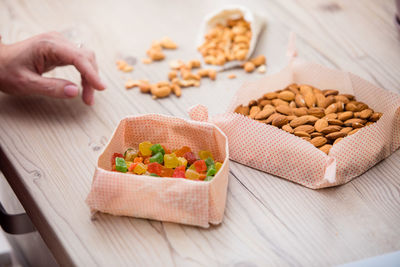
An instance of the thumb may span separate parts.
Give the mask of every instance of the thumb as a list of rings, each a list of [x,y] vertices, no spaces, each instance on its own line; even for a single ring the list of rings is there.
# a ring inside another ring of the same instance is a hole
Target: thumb
[[[56,98],[71,98],[76,97],[79,93],[79,89],[77,85],[67,80],[56,78],[51,78],[43,77],[39,75],[34,75],[34,73],[30,83],[27,87],[30,88],[32,94],[43,95]]]

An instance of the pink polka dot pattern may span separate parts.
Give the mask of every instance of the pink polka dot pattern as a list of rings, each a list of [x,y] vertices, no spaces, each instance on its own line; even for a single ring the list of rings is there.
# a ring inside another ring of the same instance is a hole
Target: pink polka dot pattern
[[[152,114],[148,115],[129,117],[121,120],[109,142],[99,157],[92,183],[91,189],[86,201],[92,212],[98,211],[118,215],[130,216],[207,227],[211,224],[219,224],[222,220],[225,207],[228,181],[229,163],[228,146],[227,139],[224,133],[214,125],[206,122],[193,121],[162,115]],[[169,148],[178,148],[184,145],[189,145],[196,154],[201,149],[210,149],[216,160],[224,160],[224,164],[216,176],[210,182],[194,181],[178,178],[162,178],[111,172],[111,157],[113,153],[125,151],[128,147],[138,147],[139,143],[146,140],[165,145]]]
[[[215,124],[227,135],[230,149],[230,159],[246,165],[289,180],[310,188],[315,189],[334,186],[343,184],[360,175],[380,161],[394,152],[400,146],[400,96],[375,86],[355,75],[342,71],[330,69],[317,64],[309,63],[300,63],[297,59],[294,62],[277,74],[265,77],[255,82],[247,82],[238,91],[231,104],[227,113],[215,116],[210,121]],[[342,93],[354,94],[358,100],[365,102],[375,110],[385,113],[377,123],[363,128],[353,135],[346,137],[340,142],[332,147],[329,156],[325,154],[306,141],[270,125],[263,124],[233,112],[237,105],[246,104],[252,99],[257,99],[264,93],[283,88],[292,83],[309,84],[321,89],[336,88]],[[193,119],[209,117],[203,107],[194,107],[189,114]]]

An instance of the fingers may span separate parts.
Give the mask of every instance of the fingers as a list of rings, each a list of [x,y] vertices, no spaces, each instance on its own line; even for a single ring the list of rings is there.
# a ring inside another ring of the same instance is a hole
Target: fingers
[[[95,56],[93,52],[84,48],[79,48],[66,40],[66,39],[60,36],[55,36],[52,42],[47,43],[47,49],[44,51],[51,57],[56,57],[59,65],[74,65],[81,75],[87,82],[92,88],[99,90],[105,90],[105,85],[101,81],[98,72]]]
[[[55,78],[49,78],[40,76],[36,74],[30,73],[28,79],[26,80],[30,81],[25,86],[30,88],[30,92],[33,94],[38,94],[58,98],[71,98],[76,97],[79,93],[79,89],[77,85],[67,80]]]
[[[82,100],[88,105],[93,105],[94,103],[94,90],[90,84],[87,81],[83,76],[82,79],[82,89],[83,87]]]

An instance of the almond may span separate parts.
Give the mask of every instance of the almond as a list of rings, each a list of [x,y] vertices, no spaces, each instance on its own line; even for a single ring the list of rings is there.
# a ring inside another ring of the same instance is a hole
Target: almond
[[[286,115],[290,115],[292,114],[292,110],[289,106],[281,105],[276,107],[276,111],[282,114]]]
[[[289,106],[289,103],[280,99],[274,99],[273,98],[272,103],[275,107],[277,107],[282,105]]]
[[[369,109],[365,109],[361,111],[360,114],[360,118],[363,119],[367,119],[373,114],[373,110]]]
[[[256,114],[255,117],[256,120],[262,120],[266,119],[275,112],[274,109],[268,108],[266,109],[264,109]]]
[[[345,127],[343,128],[339,131],[346,133],[347,134],[354,129],[351,127]]]
[[[309,135],[312,137],[312,138],[320,136],[323,136],[323,134],[319,132],[314,132]]]
[[[369,108],[367,104],[361,102],[357,102],[357,105],[358,111],[362,111]]]
[[[281,127],[286,124],[288,123],[288,121],[286,117],[287,116],[280,115],[278,116],[277,117],[273,119],[272,124],[272,125],[277,127]]]
[[[337,102],[339,101],[344,103],[345,104],[349,103],[351,101],[344,95],[337,95],[334,97]]]
[[[266,106],[264,105],[272,104],[272,101],[270,100],[262,100],[258,103],[262,106]]]
[[[316,117],[321,118],[325,116],[324,109],[319,107],[313,107],[315,108],[311,108],[308,110],[308,114],[311,115],[315,116]]]
[[[328,114],[322,118],[326,119],[335,119],[339,116],[335,113],[331,113],[329,114]]]
[[[292,84],[288,86],[287,89],[294,93],[296,95],[300,93],[298,88],[297,84]]]
[[[273,113],[273,114],[269,116],[265,123],[270,124],[271,124],[273,120],[277,117],[281,115],[282,114],[277,113]]]
[[[297,106],[297,107],[301,108],[299,107],[306,107],[306,103],[304,98],[303,95],[299,94],[298,93],[295,97],[295,102]]]
[[[334,140],[341,137],[345,137],[346,135],[347,134],[339,131],[337,132],[333,132],[329,134],[328,134],[325,136],[327,139]]]
[[[298,136],[299,137],[306,137],[310,138],[310,136],[307,132],[301,131],[294,131],[294,135]]]
[[[287,118],[289,122],[298,117],[294,115],[290,115],[288,116],[287,117]]]
[[[337,132],[341,130],[341,127],[336,125],[334,125],[326,127],[320,131],[324,134],[329,134],[335,132]]]
[[[370,120],[373,122],[375,122],[380,119],[380,118],[382,115],[382,113],[378,112],[373,113],[370,117]]]
[[[293,109],[292,110],[294,114],[294,115],[299,116],[297,117],[303,116],[308,114],[307,109],[308,108],[302,107],[301,108],[297,108]]]
[[[354,99],[354,95],[346,94],[342,94],[340,95],[344,96],[351,101]]]
[[[250,108],[250,112],[249,117],[253,119],[255,118],[256,114],[260,112],[262,110],[257,106],[253,106]]]
[[[293,133],[293,129],[289,124],[285,124],[287,125],[282,126],[282,130],[283,130],[289,133]]]
[[[336,103],[334,103],[330,105],[325,109],[325,114],[328,115],[326,114],[336,113],[337,111],[337,107]]]
[[[328,123],[328,121],[324,119],[318,119],[320,120],[316,121],[314,126],[316,131],[320,132],[325,128],[329,126]]]
[[[254,106],[258,105],[258,102],[255,100],[250,100],[248,104],[248,105],[251,109],[252,106]]]
[[[278,98],[282,99],[282,100],[290,102],[291,101],[295,99],[295,94],[293,92],[284,90],[285,91],[283,91],[278,94]]]
[[[322,108],[326,108],[326,102],[327,104],[326,98],[323,94],[319,93],[317,94],[315,94],[317,106]]]
[[[342,126],[343,124],[344,123],[340,120],[336,119],[327,119],[329,125],[337,125]]]
[[[326,99],[325,108],[334,103],[335,103],[335,100],[333,95],[329,95],[331,96],[327,96]]]
[[[330,148],[331,150],[332,145],[326,144],[318,148],[320,149],[320,150],[326,154],[329,154]]]
[[[305,96],[305,95],[309,94],[313,94],[313,92],[312,87],[311,87],[307,85],[301,85],[299,89],[300,89],[300,93]]]
[[[298,127],[299,126],[304,125],[310,122],[309,121],[308,115],[305,116],[302,116],[294,119],[290,122],[290,126],[294,128]]]
[[[357,106],[355,102],[350,102],[345,105],[345,110],[347,111],[351,111],[355,112],[359,111]]]
[[[343,112],[345,107],[345,104],[343,102],[339,101],[337,103],[336,101],[337,112]]]
[[[293,108],[297,108],[297,106],[295,102],[296,101],[292,101],[289,103],[289,107]]]
[[[310,142],[316,147],[318,147],[322,146],[327,143],[327,139],[325,137],[319,136],[317,137],[312,138]]]
[[[264,95],[263,97],[268,100],[276,99],[278,97],[278,93],[274,92],[272,92],[268,93],[264,94]]]
[[[354,122],[353,124],[352,122],[352,126],[355,130],[357,128],[361,128],[365,126],[364,124],[358,122]]]
[[[306,133],[310,134],[315,131],[315,130],[314,126],[310,125],[303,125],[296,127],[294,130],[294,132],[298,131],[302,132],[306,132]]]
[[[351,111],[346,111],[338,115],[338,119],[342,121],[345,121],[352,118],[353,116],[353,112]]]
[[[333,96],[338,94],[338,90],[326,89],[328,90],[324,90],[322,91],[323,93],[326,97],[332,95],[333,95]]]
[[[311,140],[311,138],[309,137],[299,137],[306,141],[310,142]]]
[[[366,121],[358,118],[351,118],[353,119],[349,119],[344,122],[344,125],[347,126],[352,126],[353,123],[357,123],[364,124],[366,123]]]
[[[305,95],[304,100],[305,98],[305,102],[307,106],[307,107],[311,108],[315,106],[316,104],[316,98],[314,94],[313,93],[309,93]]]
[[[308,120],[309,125],[310,124],[314,124],[319,118],[316,117],[312,115],[305,115],[304,118],[305,116]]]

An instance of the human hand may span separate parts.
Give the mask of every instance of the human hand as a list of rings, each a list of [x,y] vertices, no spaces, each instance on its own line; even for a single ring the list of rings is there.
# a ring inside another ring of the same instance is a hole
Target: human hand
[[[104,90],[105,86],[101,81],[98,73],[98,69],[94,53],[87,49],[78,47],[70,42],[59,33],[54,32],[50,33],[45,33],[11,45],[0,44],[0,90],[8,94],[21,95],[44,95],[57,98],[71,98],[76,97],[79,93],[78,86],[72,82],[67,80],[55,78],[47,78],[40,75],[59,66],[74,65],[81,75],[83,92],[82,93],[82,99],[86,104],[91,105],[94,103],[94,90]]]

